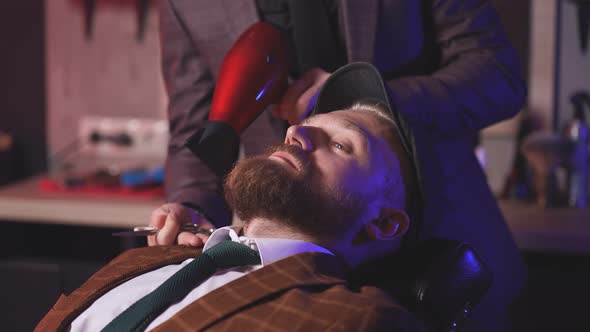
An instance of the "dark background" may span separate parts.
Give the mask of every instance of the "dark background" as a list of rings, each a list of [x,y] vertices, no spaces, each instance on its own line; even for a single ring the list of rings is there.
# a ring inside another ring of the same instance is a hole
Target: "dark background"
[[[18,1],[0,1],[0,42],[2,46],[0,53],[0,130],[7,132],[14,135],[15,147],[12,158],[17,167],[12,167],[12,179],[20,178],[46,170],[46,129],[45,60],[45,25],[44,0],[20,0]]]

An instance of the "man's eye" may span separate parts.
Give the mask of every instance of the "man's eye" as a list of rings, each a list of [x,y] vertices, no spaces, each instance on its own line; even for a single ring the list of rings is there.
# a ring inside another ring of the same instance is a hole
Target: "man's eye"
[[[350,154],[352,152],[349,146],[341,143],[335,142],[333,144],[334,148],[335,148],[344,152],[347,154]]]

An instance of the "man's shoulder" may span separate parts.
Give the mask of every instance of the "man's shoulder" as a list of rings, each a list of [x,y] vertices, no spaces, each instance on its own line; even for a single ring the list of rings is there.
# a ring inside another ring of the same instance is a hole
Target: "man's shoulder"
[[[357,307],[359,312],[364,311],[370,312],[393,313],[407,313],[407,310],[385,291],[379,288],[371,286],[363,286],[357,289],[351,288],[347,285],[335,285],[324,292],[324,296],[338,302]]]
[[[87,284],[92,284],[94,289],[94,283],[106,283],[108,284],[113,283],[117,284],[119,282],[160,267],[181,262],[189,258],[199,255],[202,250],[190,247],[174,245],[175,246],[162,246],[146,247],[131,249],[124,252],[115,258],[93,275],[80,289],[84,289]]]
[[[197,249],[185,246],[156,246],[131,249],[122,253],[98,271],[71,295],[84,294],[85,296],[96,297],[101,295],[108,290],[124,281],[163,266],[178,263],[189,258],[194,257],[200,253],[200,249]]]
[[[163,246],[143,247],[131,249],[124,252],[112,260],[110,264],[123,261],[130,260],[134,261],[136,264],[140,264],[145,261],[149,262],[154,261],[159,262],[163,260],[182,258],[186,256],[186,258],[194,257],[201,252],[201,249],[187,246],[177,245],[172,245],[170,246]]]
[[[285,274],[301,281],[298,285],[287,290],[276,300],[249,310],[261,313],[271,311],[283,314],[296,313],[304,326],[310,327],[311,331],[323,329],[377,331],[384,329],[395,331],[422,331],[422,324],[388,293],[380,288],[372,286],[351,287],[342,274],[341,265],[336,257],[330,255],[318,253],[303,253],[270,265],[274,266],[285,265],[290,270]],[[270,322],[279,326],[279,322]],[[307,274],[312,276],[307,279]]]
[[[263,323],[275,327],[279,330],[308,331],[322,331],[326,330],[349,331],[425,331],[423,324],[385,292],[378,288],[372,287],[362,287],[358,289],[353,289],[344,284],[335,284],[331,285],[303,285],[289,289],[278,297],[271,301],[264,301],[255,306],[251,306],[240,315],[233,317],[245,325],[243,316],[255,317],[254,321],[258,323],[252,325],[253,330],[259,324]],[[285,317],[296,317],[299,323],[297,327],[290,325]],[[274,312],[273,316],[267,316],[267,312]],[[231,325],[235,322],[231,320],[225,323]]]
[[[187,258],[194,257],[200,253],[200,249],[183,246],[162,246],[160,247],[144,247],[125,251],[98,271],[77,289],[70,294],[61,296],[53,307],[38,325],[35,331],[58,330],[64,329],[75,318],[93,302],[105,293],[123,282],[141,274],[162,266],[181,262]]]
[[[396,300],[385,291],[377,287],[371,286],[363,286],[358,289],[347,289],[342,291],[346,298],[341,300],[346,301],[347,305],[356,307],[355,310],[350,310],[351,317],[356,315],[356,319],[360,319],[363,325],[361,329],[365,331],[379,331],[385,328],[390,331],[426,331],[423,323],[419,320]]]

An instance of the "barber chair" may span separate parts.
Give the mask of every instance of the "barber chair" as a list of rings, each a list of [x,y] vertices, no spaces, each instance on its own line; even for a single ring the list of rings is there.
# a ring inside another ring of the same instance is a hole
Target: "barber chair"
[[[432,331],[459,332],[472,311],[484,296],[492,283],[492,273],[471,246],[461,241],[442,239],[431,239],[404,249],[394,255],[383,258],[359,268],[353,277],[354,283],[377,286],[387,291],[419,319],[423,321]]]

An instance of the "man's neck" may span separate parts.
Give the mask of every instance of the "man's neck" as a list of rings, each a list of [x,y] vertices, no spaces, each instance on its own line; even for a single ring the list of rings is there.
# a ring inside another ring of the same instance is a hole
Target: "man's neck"
[[[263,218],[254,218],[244,223],[244,226],[242,230],[244,236],[254,238],[280,238],[306,241],[318,245],[327,249],[343,259],[350,267],[354,267],[364,261],[365,256],[358,256],[362,252],[353,251],[351,247],[343,246],[336,241],[325,241],[313,236],[311,236],[283,223]]]
[[[243,229],[243,235],[252,238],[279,238],[301,240],[321,245],[316,239],[282,223],[263,218],[255,218],[245,222]]]
[[[276,221],[263,218],[254,218],[244,223],[243,231],[243,235],[252,238],[275,238],[297,240],[306,241],[328,249],[338,256],[342,256],[348,264],[353,263],[348,260],[353,256],[347,254],[349,251],[343,248],[342,245],[335,241],[324,240],[314,236],[305,233],[295,228]]]

